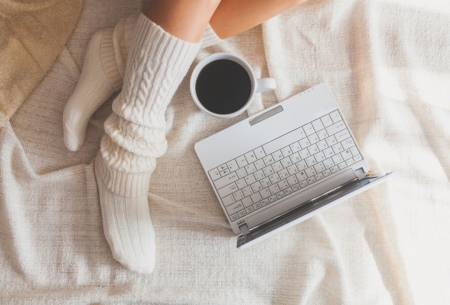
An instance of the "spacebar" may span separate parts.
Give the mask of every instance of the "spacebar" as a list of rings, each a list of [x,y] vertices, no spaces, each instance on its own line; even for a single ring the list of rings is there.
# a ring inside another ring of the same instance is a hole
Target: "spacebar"
[[[278,202],[266,209],[258,213],[247,218],[246,219],[247,224],[250,229],[255,226],[267,221],[295,207],[299,206],[303,203],[339,186],[355,178],[354,172],[351,168],[329,179],[315,185],[314,187],[299,193],[295,193],[290,197],[282,201]]]

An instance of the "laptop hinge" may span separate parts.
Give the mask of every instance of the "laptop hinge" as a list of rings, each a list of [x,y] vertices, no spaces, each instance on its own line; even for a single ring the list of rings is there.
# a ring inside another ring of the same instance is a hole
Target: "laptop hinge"
[[[247,224],[245,223],[239,226],[239,228],[240,230],[242,235],[246,235],[246,234],[250,233],[250,231]]]

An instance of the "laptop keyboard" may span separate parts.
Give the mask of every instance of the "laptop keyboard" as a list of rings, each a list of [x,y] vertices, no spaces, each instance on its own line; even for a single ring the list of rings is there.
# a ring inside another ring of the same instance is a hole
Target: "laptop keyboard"
[[[235,221],[291,194],[301,192],[304,188],[319,182],[326,177],[362,160],[362,156],[357,147],[354,140],[338,110],[335,110],[276,139],[252,150],[213,169],[208,172],[231,221]]]

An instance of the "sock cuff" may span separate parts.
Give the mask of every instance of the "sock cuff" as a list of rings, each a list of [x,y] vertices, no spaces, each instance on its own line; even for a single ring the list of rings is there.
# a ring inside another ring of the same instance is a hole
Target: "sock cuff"
[[[123,85],[122,78],[118,69],[116,58],[116,53],[114,48],[113,33],[114,32],[112,28],[109,28],[104,31],[102,36],[100,48],[101,48],[100,52],[101,64],[104,71],[107,77],[115,91],[119,91]]]
[[[105,161],[102,156],[101,152],[100,150],[95,159],[95,166],[99,175],[101,179],[105,185],[111,192],[120,196],[131,198],[130,197],[136,198],[139,197],[147,196],[151,175],[152,172],[132,173],[125,172],[113,169],[105,163]]]
[[[201,43],[201,49],[206,48],[219,43],[222,41],[217,35],[210,25],[211,24],[208,24],[203,35]]]

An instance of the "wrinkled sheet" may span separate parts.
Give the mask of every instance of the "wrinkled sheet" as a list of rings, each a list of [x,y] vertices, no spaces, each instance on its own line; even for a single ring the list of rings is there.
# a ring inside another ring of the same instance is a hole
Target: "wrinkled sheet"
[[[98,29],[112,26],[122,17],[139,12],[145,5],[138,1],[85,1],[85,7],[75,31],[52,69],[0,134],[0,303],[97,303],[142,302],[160,304],[444,304],[450,299],[450,246],[450,187],[448,173],[450,169],[450,34],[450,7],[446,1],[400,1],[391,0],[353,1],[313,1],[292,9],[249,31],[200,52],[195,62],[214,52],[228,52],[246,57],[258,77],[274,77],[279,85],[276,91],[257,96],[248,114],[253,114],[321,82],[327,83],[335,97],[373,171],[395,171],[393,179],[262,242],[246,250],[235,250],[236,241],[194,152],[193,143],[247,117],[224,120],[209,117],[196,108],[189,94],[189,76],[183,81],[167,111],[168,152],[160,159],[152,178],[148,196],[151,215],[156,233],[156,269],[151,275],[143,276],[129,272],[113,259],[102,230],[101,216],[92,163],[103,132],[103,122],[111,111],[111,99],[95,113],[89,124],[86,142],[80,152],[68,152],[63,144],[62,115],[65,104],[76,84],[89,38]]]

